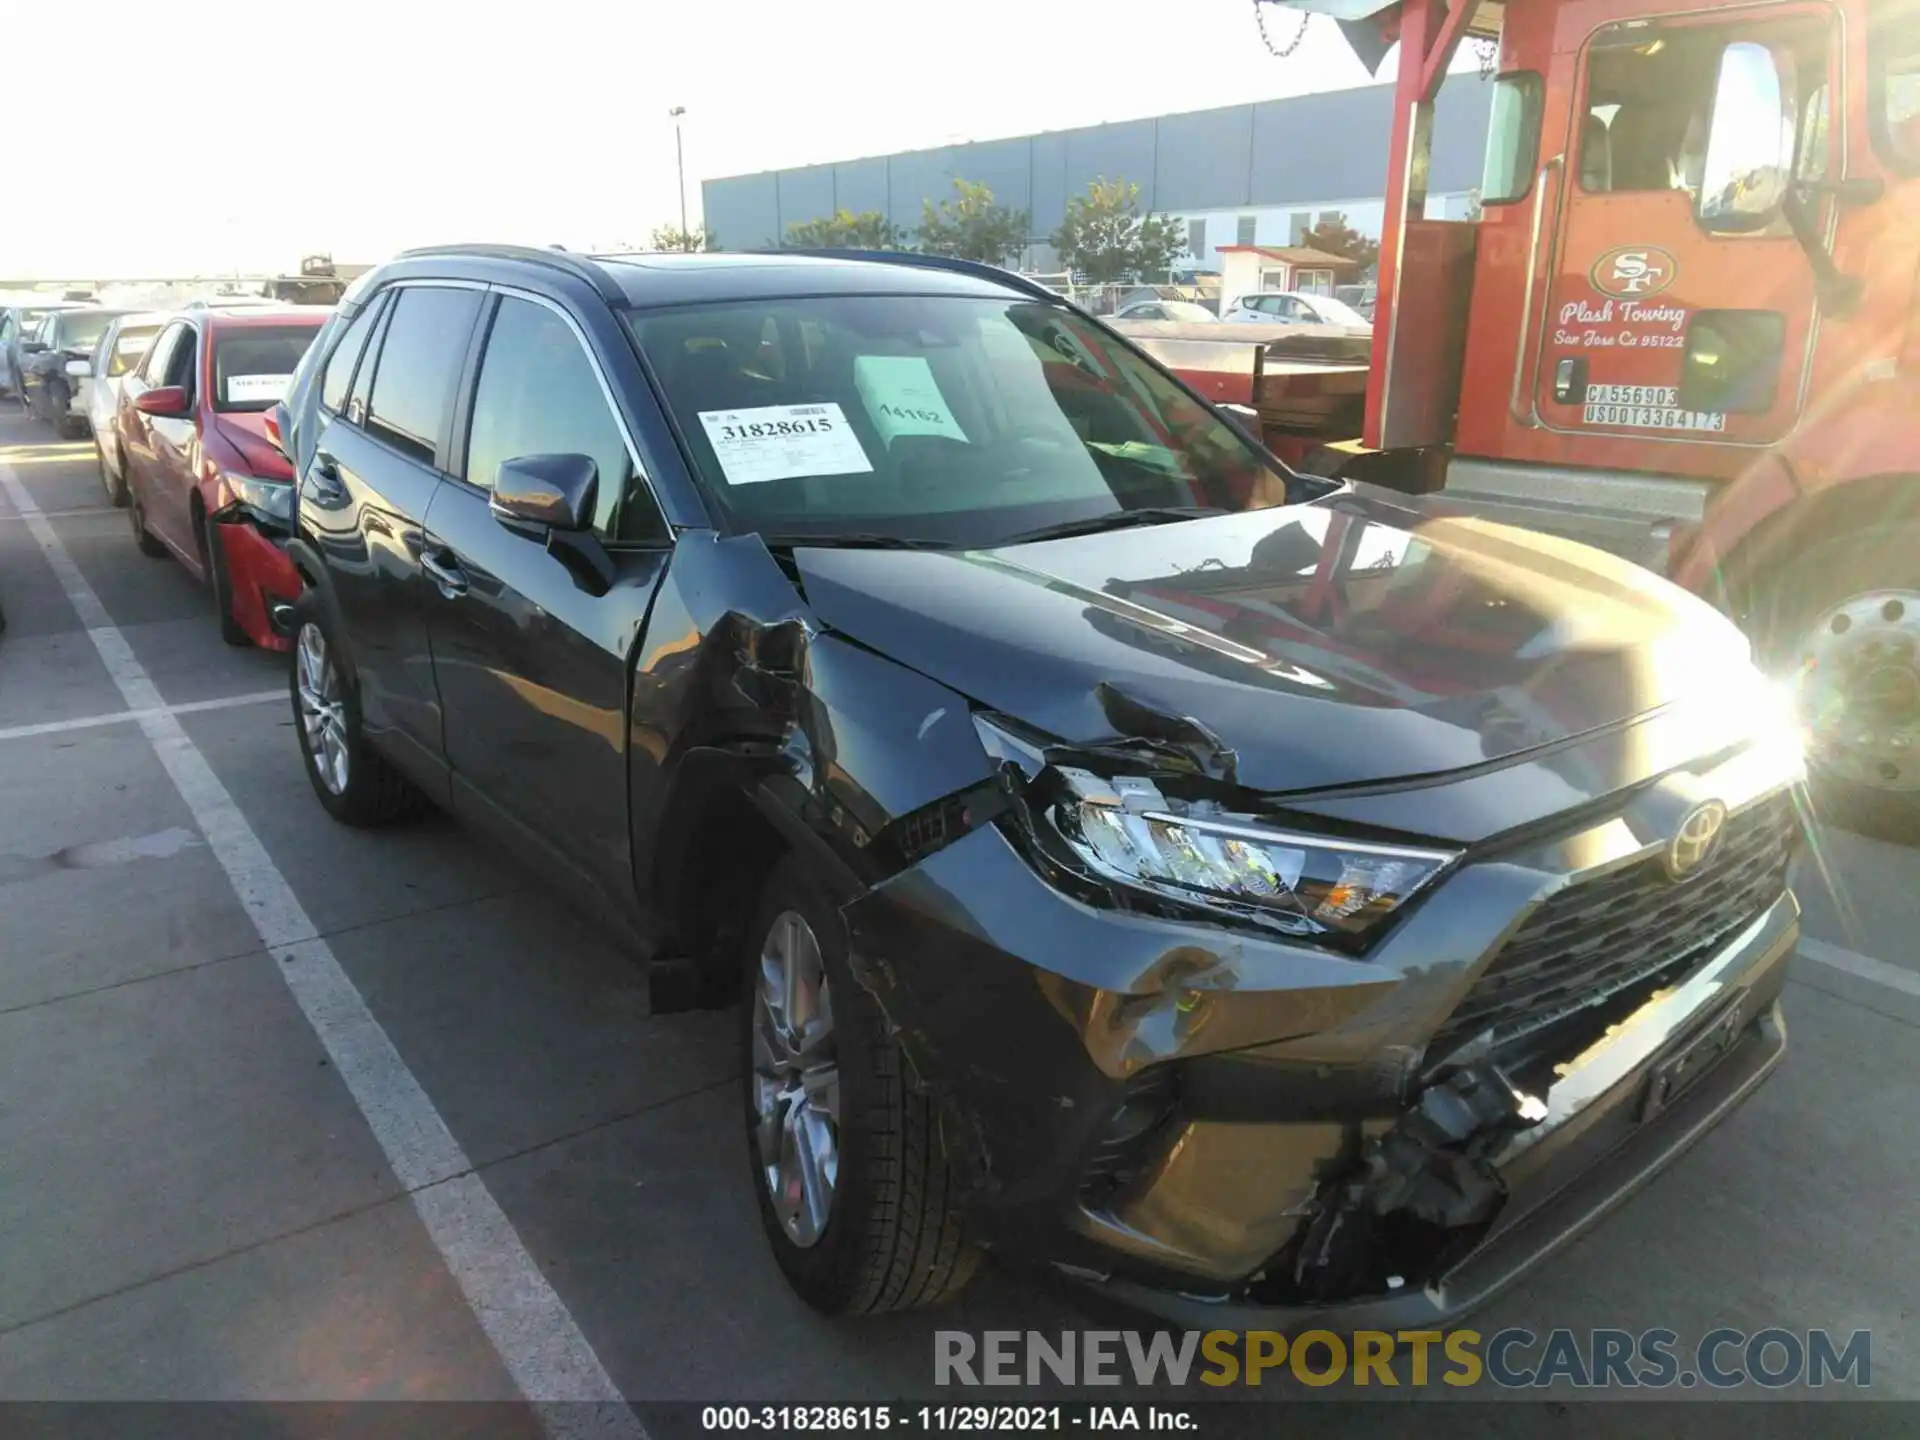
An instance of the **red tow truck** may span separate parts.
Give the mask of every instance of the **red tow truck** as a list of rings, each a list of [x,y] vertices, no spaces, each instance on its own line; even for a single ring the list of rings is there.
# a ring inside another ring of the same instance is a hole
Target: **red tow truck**
[[[1193,343],[1163,357],[1213,398],[1251,405],[1272,448],[1304,468],[1440,496],[1459,508],[1586,540],[1655,568],[1739,618],[1766,664],[1795,688],[1816,804],[1826,817],[1885,835],[1920,833],[1920,0],[1773,0],[1714,5],[1668,0],[1284,0],[1337,20],[1358,55],[1376,71],[1397,41],[1395,104],[1375,325],[1368,362],[1314,361],[1219,335],[1210,357]],[[1423,219],[1434,96],[1447,77],[1458,45],[1472,36],[1499,46],[1479,221]]]

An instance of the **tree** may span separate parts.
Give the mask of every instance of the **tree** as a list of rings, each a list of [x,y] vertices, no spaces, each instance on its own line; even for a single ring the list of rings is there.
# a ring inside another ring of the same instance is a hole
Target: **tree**
[[[996,204],[990,187],[958,178],[954,182],[955,195],[936,206],[930,201],[923,201],[923,220],[919,233],[922,248],[929,253],[1003,266],[1023,250],[1028,242],[1028,213]]]
[[[1102,283],[1166,271],[1186,247],[1182,224],[1176,217],[1139,214],[1139,187],[1127,181],[1098,178],[1089,184],[1087,195],[1070,197],[1062,224],[1049,239],[1068,269],[1084,273],[1091,282]]]
[[[1374,266],[1379,256],[1379,245],[1377,241],[1350,227],[1344,212],[1332,212],[1322,216],[1317,224],[1304,232],[1299,243],[1310,248],[1357,261],[1363,274]]]
[[[905,248],[903,232],[878,211],[866,211],[856,214],[841,208],[829,217],[791,224],[787,228],[786,245],[799,248],[888,250]]]
[[[650,235],[649,249],[656,252],[690,252],[715,251],[720,248],[718,238],[710,233],[703,227],[697,227],[689,232],[682,231],[677,225],[664,224],[654,228]]]

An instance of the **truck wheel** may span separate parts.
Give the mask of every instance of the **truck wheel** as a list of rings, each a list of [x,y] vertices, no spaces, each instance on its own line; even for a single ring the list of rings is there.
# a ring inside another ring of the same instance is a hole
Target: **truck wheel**
[[[1816,816],[1860,833],[1903,842],[1920,839],[1920,592],[1913,558],[1920,546],[1920,526],[1908,524],[1841,535],[1792,558],[1759,594],[1753,625],[1767,669],[1793,682],[1806,735],[1809,787]]]
[[[787,1281],[808,1304],[829,1315],[873,1313],[929,1305],[959,1293],[977,1267],[979,1253],[967,1237],[957,1182],[941,1142],[932,1101],[908,1085],[900,1050],[871,995],[854,981],[848,966],[846,934],[835,904],[799,862],[789,857],[775,868],[762,891],[744,946],[743,1063],[745,1118],[750,1164],[763,1227]]]
[[[289,672],[296,733],[309,779],[322,806],[337,822],[356,827],[374,827],[417,813],[426,807],[427,797],[368,743],[362,729],[357,696],[340,660],[331,630],[314,593],[308,590],[295,605],[293,657]]]

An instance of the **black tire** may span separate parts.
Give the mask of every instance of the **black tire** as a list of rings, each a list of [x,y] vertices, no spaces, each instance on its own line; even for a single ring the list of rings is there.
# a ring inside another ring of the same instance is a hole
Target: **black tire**
[[[57,429],[62,436],[70,440],[77,440],[87,435],[91,431],[87,421],[67,414],[56,421]]]
[[[1815,711],[1822,668],[1814,647],[1823,620],[1853,600],[1885,591],[1920,592],[1913,557],[1920,552],[1920,524],[1895,522],[1882,528],[1854,531],[1823,541],[1794,556],[1754,586],[1746,609],[1759,658],[1768,672],[1801,686]],[[1865,835],[1905,844],[1920,839],[1920,752],[1903,766],[1889,758],[1877,763],[1886,785],[1863,783],[1854,775],[1839,773],[1816,723],[1807,754],[1809,803],[1816,819]],[[1905,639],[1906,693],[1913,704],[1920,705],[1920,646],[1913,635],[1893,635],[1888,658],[1898,653],[1891,646]],[[1893,605],[1897,618],[1909,631],[1920,622],[1920,606]],[[1910,733],[1920,728],[1910,712],[1905,727]]]
[[[117,467],[108,465],[107,448],[109,444],[118,445],[115,441],[100,442],[96,436],[96,453],[103,487],[111,504],[118,508],[127,508],[130,498],[124,468],[124,458],[120,459]]]
[[[323,606],[314,592],[306,591],[294,606],[294,644],[289,671],[289,691],[304,768],[321,805],[335,821],[364,829],[381,826],[419,814],[428,807],[427,797],[370,744],[363,732],[357,695],[351,674],[339,659],[341,652]],[[309,625],[324,639],[326,653],[338,679],[338,701],[347,763],[345,783],[337,788],[323,778],[310,734],[302,698],[302,639]]]
[[[202,560],[211,592],[222,639],[232,647],[251,647],[252,639],[234,617],[232,584],[217,526],[210,517],[203,514],[200,523],[200,544]]]
[[[164,558],[170,554],[166,546],[149,531],[146,525],[143,506],[136,495],[132,494],[129,485],[129,518],[137,547],[140,553],[150,558]]]
[[[67,433],[67,411],[69,400],[69,393],[65,387],[55,382],[50,381],[42,385],[40,392],[41,408],[39,416],[55,429],[56,433],[64,437]]]
[[[871,995],[851,978],[844,927],[831,896],[800,862],[790,857],[778,863],[764,885],[742,948],[745,988],[741,1011],[743,1117],[750,1178],[767,1238],[787,1282],[811,1307],[833,1316],[904,1310],[937,1303],[960,1293],[978,1267],[980,1252],[968,1237],[960,1183],[945,1151],[933,1100],[910,1085],[900,1048]],[[829,1004],[839,1100],[838,1165],[829,1217],[810,1244],[797,1243],[776,1209],[759,1150],[754,1036],[756,1000],[762,981],[761,955],[775,921],[789,911],[802,917],[818,943]]]

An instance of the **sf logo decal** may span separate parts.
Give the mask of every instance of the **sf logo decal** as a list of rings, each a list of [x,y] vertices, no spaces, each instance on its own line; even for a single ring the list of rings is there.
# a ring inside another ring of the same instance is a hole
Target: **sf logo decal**
[[[1625,246],[1612,249],[1600,256],[1589,273],[1590,284],[1603,295],[1623,299],[1643,299],[1661,293],[1670,287],[1677,277],[1677,264],[1671,253],[1657,246]]]

